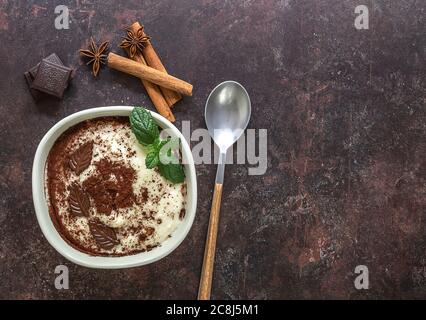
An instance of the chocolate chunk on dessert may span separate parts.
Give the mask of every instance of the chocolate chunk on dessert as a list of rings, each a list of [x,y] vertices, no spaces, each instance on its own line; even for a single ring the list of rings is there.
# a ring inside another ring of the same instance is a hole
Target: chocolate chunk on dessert
[[[82,145],[75,151],[70,155],[69,164],[71,169],[76,172],[77,176],[81,173],[86,169],[87,169],[90,164],[92,158],[93,146],[93,141],[90,141]]]
[[[47,60],[43,59],[39,66],[37,73],[32,84],[31,88],[44,92],[62,99],[65,90],[68,86],[71,72],[70,68],[52,63]]]
[[[120,243],[117,238],[115,231],[112,228],[108,227],[100,222],[92,220],[93,221],[89,221],[89,226],[91,233],[99,247],[104,248],[102,249],[110,250]]]
[[[76,217],[80,216],[84,216],[89,217],[90,209],[90,198],[86,191],[82,188],[76,183],[75,183],[70,186],[69,191],[69,195],[68,200],[71,213]]]
[[[132,131],[128,117],[102,117],[82,122],[64,132],[56,141],[49,153],[45,171],[45,191],[50,215],[55,226],[62,238],[78,250],[94,256],[124,256],[152,250],[168,239],[182,222],[186,204],[186,182],[175,184],[167,180],[157,170],[149,169],[145,166],[146,150],[141,147]]]

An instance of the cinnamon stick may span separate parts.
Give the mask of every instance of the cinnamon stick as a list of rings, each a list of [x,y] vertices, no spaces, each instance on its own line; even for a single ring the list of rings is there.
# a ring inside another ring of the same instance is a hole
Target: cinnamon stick
[[[141,78],[141,81],[157,111],[163,116],[169,120],[169,121],[174,122],[175,118],[172,112],[159,87],[155,84],[145,80]],[[138,62],[144,65],[148,65],[147,64],[142,54],[136,53],[133,59]],[[129,54],[129,50],[126,50],[128,54]]]
[[[142,51],[144,57],[146,61],[148,66],[163,72],[167,74],[166,68],[165,68],[150,41]],[[165,99],[170,107],[171,107],[180,100],[182,99],[182,96],[177,92],[161,87],[161,90],[163,94]],[[129,27],[131,31],[135,32],[142,27],[139,22],[135,22]]]
[[[176,91],[184,95],[192,96],[193,86],[189,83],[160,71],[137,62],[127,58],[121,56],[111,52],[108,55],[108,66],[113,69],[126,73],[151,82],[163,87]]]

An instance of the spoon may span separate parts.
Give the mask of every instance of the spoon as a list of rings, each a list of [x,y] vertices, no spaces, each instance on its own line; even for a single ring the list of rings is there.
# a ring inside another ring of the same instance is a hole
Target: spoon
[[[222,191],[227,150],[238,140],[246,128],[250,118],[251,112],[251,103],[248,93],[242,85],[233,81],[225,81],[217,86],[210,94],[207,100],[205,108],[205,120],[210,135],[219,148],[220,152],[217,170],[208,231],[206,243],[201,277],[198,295],[198,300],[206,300],[210,299],[216,244],[220,210]]]

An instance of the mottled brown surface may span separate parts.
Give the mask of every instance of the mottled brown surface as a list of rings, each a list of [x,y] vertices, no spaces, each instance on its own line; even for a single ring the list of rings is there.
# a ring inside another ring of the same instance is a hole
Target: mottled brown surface
[[[191,120],[192,128],[204,127],[203,108],[209,91],[222,80],[233,79],[244,84],[251,96],[253,107],[250,128],[268,128],[268,170],[264,176],[249,176],[244,165],[228,165],[222,207],[222,216],[212,297],[229,299],[326,298],[426,298],[425,157],[425,2],[421,0],[393,1],[366,1],[370,8],[370,30],[357,31],[353,26],[355,5],[364,3],[349,0],[275,1],[152,0],[144,1],[70,1],[71,30],[54,30],[54,7],[64,1],[4,1],[0,1],[0,110],[1,114],[0,171],[0,298],[131,298],[144,299],[196,297],[215,172],[214,165],[198,165],[199,202],[195,224],[184,243],[168,257],[150,266],[124,270],[91,270],[74,265],[63,258],[47,243],[37,224],[31,197],[31,166],[36,147],[45,132],[63,116],[92,106],[141,104],[152,107],[138,80],[104,68],[96,81],[78,57],[78,49],[86,45],[89,36],[111,41],[116,53],[123,27],[136,20],[143,22],[170,73],[192,82],[195,87],[194,97],[187,98],[174,109],[178,121]],[[52,52],[57,52],[64,63],[77,69],[73,82],[62,101],[51,100],[35,105],[27,89],[23,72]],[[353,285],[355,265],[369,266],[371,290],[357,291]],[[59,291],[54,288],[54,269],[57,264],[66,264],[70,271],[70,289]]]

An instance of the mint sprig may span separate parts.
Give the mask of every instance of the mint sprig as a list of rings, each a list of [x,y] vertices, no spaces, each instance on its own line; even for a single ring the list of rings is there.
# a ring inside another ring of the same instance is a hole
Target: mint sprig
[[[170,147],[165,149],[166,146],[172,139],[161,140],[160,136],[160,132],[158,127],[149,111],[141,107],[134,107],[130,116],[130,120],[131,128],[137,139],[140,144],[145,147],[147,154],[145,161],[145,164],[148,169],[152,169],[158,167],[160,174],[173,183],[180,183],[184,181],[185,175],[183,165],[174,157]],[[160,161],[165,157],[159,156],[166,154],[169,161],[165,164]]]
[[[135,107],[132,112],[130,117],[130,121],[132,130],[136,137],[139,143],[145,146],[152,144],[159,138],[159,131],[158,127],[149,111],[143,108],[139,107]]]
[[[146,168],[151,169],[155,168],[158,164],[159,163],[159,159],[158,152],[157,154],[154,150],[153,152],[148,153],[146,157],[145,162]]]

